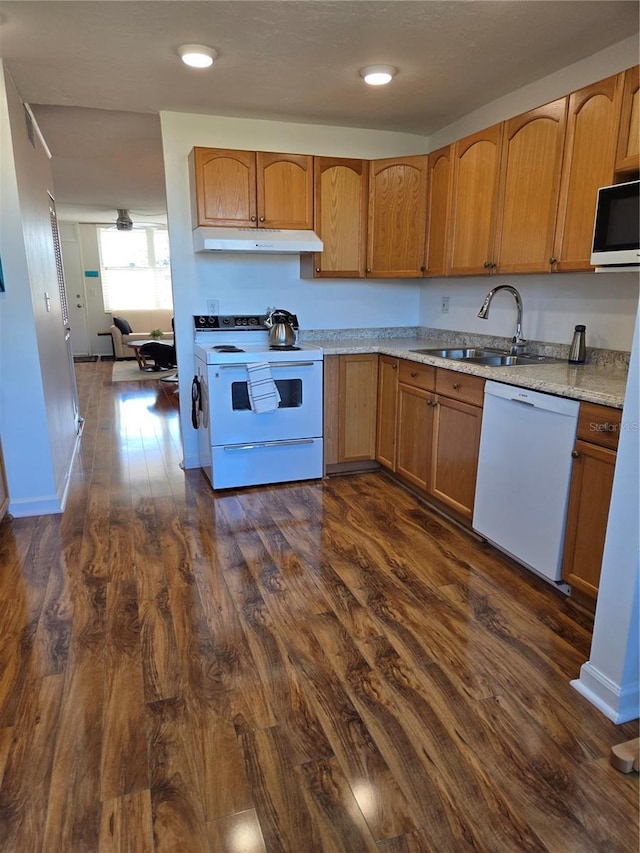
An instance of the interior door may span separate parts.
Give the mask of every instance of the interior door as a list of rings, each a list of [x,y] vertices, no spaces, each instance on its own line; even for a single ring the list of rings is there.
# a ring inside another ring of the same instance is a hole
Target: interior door
[[[61,235],[61,243],[64,265],[64,283],[68,308],[72,351],[74,356],[82,356],[91,354],[88,319],[86,304],[86,294],[81,259],[77,241],[65,240],[64,231]]]

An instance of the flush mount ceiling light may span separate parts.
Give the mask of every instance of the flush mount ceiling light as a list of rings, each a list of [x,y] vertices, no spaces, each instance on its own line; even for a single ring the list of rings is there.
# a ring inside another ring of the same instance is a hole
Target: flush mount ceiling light
[[[359,73],[367,84],[375,86],[388,84],[397,72],[397,68],[389,65],[373,65],[362,68]]]
[[[212,48],[203,45],[191,44],[186,44],[179,47],[177,51],[183,62],[191,67],[202,68],[210,67],[214,62],[217,56],[216,51]]]

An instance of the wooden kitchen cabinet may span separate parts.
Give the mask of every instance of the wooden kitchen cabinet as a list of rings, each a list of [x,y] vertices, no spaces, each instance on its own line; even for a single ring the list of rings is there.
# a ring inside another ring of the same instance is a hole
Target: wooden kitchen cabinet
[[[464,518],[471,519],[473,511],[484,394],[484,379],[454,371],[438,368],[436,372],[436,391],[432,459],[429,489],[431,495],[454,510]]]
[[[326,473],[349,470],[361,470],[364,462],[368,468],[375,467],[376,443],[376,422],[378,355],[373,353],[335,356],[326,356],[324,360],[324,463]]]
[[[490,274],[495,267],[494,244],[496,219],[498,204],[498,188],[503,124],[498,124],[456,142],[453,146],[452,185],[448,229],[449,275],[453,276]]]
[[[562,577],[572,588],[572,594],[578,601],[595,602],[597,597],[613,481],[621,419],[621,410],[589,403],[581,403],[574,452],[563,558]]]
[[[301,263],[306,265],[313,264],[312,270],[304,269],[302,274],[308,276],[310,271],[317,278],[365,278],[368,210],[368,161],[342,158],[316,157],[314,165],[314,223],[316,232],[324,242],[323,252],[302,256]]]
[[[624,83],[615,170],[622,177],[629,173],[636,174],[640,168],[640,67],[636,66],[624,72]]]
[[[574,92],[569,98],[567,125],[552,262],[552,271],[569,271],[592,270],[590,260],[596,201],[598,188],[613,184],[618,128],[625,74],[618,74]]]
[[[396,473],[413,486],[454,510],[459,517],[471,519],[475,492],[484,388],[484,380],[473,376],[400,359],[398,373],[396,437]]]
[[[447,146],[430,153],[428,159],[428,191],[427,214],[426,258],[425,263],[427,276],[445,276],[448,272],[447,234],[452,176],[452,155],[451,146]]]
[[[396,420],[398,389],[398,359],[390,356],[380,355],[378,362],[377,430],[376,443],[376,460],[385,467],[393,471],[395,470],[396,445]]]
[[[428,491],[432,451],[433,423],[434,419],[435,383],[436,368],[401,358],[399,362],[398,375],[396,469],[397,473],[421,491]]]
[[[309,155],[281,154],[195,147],[189,156],[193,226],[222,226],[297,229],[311,229],[313,220],[313,157]]]
[[[427,155],[414,156],[371,161],[369,165],[369,196],[367,262],[367,277],[398,278],[421,277],[424,272],[426,228],[427,170]]]
[[[500,170],[499,201],[496,229],[495,258],[497,274],[550,272],[559,191],[568,98],[562,98],[504,122]]]

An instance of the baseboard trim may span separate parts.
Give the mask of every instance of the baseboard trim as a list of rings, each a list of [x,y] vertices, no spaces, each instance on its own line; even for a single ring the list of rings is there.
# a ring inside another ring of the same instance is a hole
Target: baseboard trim
[[[640,715],[640,683],[636,682],[622,689],[588,662],[582,665],[579,678],[570,682],[571,686],[613,722],[619,724],[637,719]]]

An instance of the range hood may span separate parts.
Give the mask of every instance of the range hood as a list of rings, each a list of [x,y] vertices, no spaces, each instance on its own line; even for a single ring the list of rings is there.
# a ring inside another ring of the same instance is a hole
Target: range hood
[[[197,227],[193,232],[194,250],[199,252],[269,253],[292,254],[311,252],[322,252],[323,244],[319,237],[311,230],[296,230],[216,227]]]

